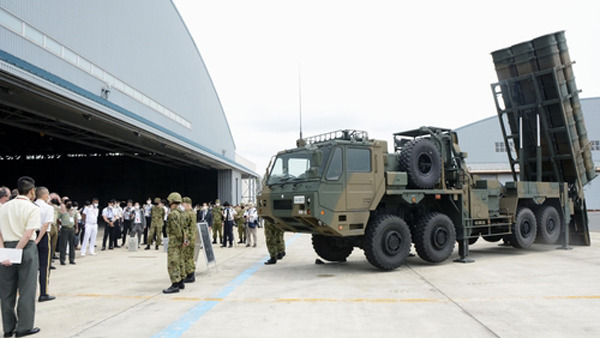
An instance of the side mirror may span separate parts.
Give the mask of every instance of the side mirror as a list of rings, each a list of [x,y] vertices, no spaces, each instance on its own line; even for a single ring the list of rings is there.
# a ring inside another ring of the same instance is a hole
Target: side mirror
[[[311,158],[311,168],[317,167],[315,168],[317,168],[321,166],[323,161],[323,153],[319,150],[318,150],[314,152]]]

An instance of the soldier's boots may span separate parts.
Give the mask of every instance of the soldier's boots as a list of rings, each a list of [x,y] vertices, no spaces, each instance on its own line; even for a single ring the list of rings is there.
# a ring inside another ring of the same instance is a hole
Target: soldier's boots
[[[155,250],[159,250],[159,246],[157,244],[155,247]]]
[[[184,279],[183,282],[186,283],[191,283],[195,282],[195,274],[193,273],[188,274]]]
[[[280,260],[286,255],[285,251],[282,252],[277,254],[276,258],[279,260]]]
[[[275,257],[271,257],[270,259],[263,263],[266,265],[270,265],[278,263],[277,262],[277,258]]]
[[[180,283],[174,283],[168,288],[163,290],[163,293],[167,294],[174,293],[178,293],[180,289],[179,284]]]
[[[147,245],[144,250],[150,250],[150,245]]]
[[[177,284],[179,288],[180,289],[182,290],[185,289],[185,285],[183,280],[182,280]]]

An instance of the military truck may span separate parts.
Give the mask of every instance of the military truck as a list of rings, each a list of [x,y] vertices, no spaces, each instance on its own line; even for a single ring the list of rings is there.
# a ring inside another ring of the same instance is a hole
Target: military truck
[[[566,61],[564,32],[559,32],[492,53],[501,82],[491,85],[514,179],[502,185],[498,180],[484,180],[470,173],[465,162],[467,154],[460,149],[457,134],[449,129],[428,126],[393,134],[393,152],[388,152],[387,141],[370,139],[366,131],[340,130],[297,140],[296,148],[279,152],[268,166],[262,191],[258,197],[259,214],[267,221],[286,231],[312,234],[312,245],[318,256],[329,261],[345,261],[356,247],[363,250],[369,263],[382,270],[392,270],[402,265],[408,257],[413,243],[417,253],[423,260],[434,263],[445,261],[451,256],[458,241],[459,262],[470,262],[469,247],[479,238],[492,242],[503,240],[520,249],[529,248],[535,241],[552,244],[562,238],[563,248],[571,243],[589,245],[589,236],[583,186],[595,177],[595,172],[586,169],[590,147],[582,141],[585,131],[582,113],[575,119],[572,108],[578,101],[578,91],[573,82],[570,60]],[[532,63],[527,70],[518,62],[522,59]],[[527,50],[527,57],[518,58],[521,49]],[[557,37],[564,46],[559,52]],[[555,62],[545,62],[548,54]],[[509,150],[514,143],[516,151]],[[568,67],[569,77],[564,76]]]

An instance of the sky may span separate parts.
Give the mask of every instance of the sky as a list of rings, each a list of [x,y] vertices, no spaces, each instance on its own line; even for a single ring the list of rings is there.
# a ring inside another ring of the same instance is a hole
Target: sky
[[[173,0],[196,44],[208,70],[221,102],[236,144],[236,153],[256,164],[256,172],[262,176],[271,157],[281,150],[293,148],[299,135],[300,110],[302,114],[302,129],[304,137],[341,129],[366,130],[371,138],[387,140],[390,149],[393,133],[426,125],[454,129],[496,114],[490,83],[498,82],[490,52],[557,31],[565,30],[578,88],[582,90],[581,97],[599,97],[600,91],[600,2],[587,0],[553,1],[402,1],[304,0],[300,1],[230,0]]]

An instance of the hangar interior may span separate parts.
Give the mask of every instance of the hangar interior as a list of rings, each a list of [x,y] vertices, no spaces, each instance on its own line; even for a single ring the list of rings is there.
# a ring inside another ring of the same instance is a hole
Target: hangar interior
[[[38,184],[50,187],[52,191],[69,192],[70,197],[82,202],[91,199],[90,192],[104,202],[110,198],[144,200],[148,197],[164,196],[176,189],[185,195],[189,195],[199,202],[211,200],[211,196],[217,196],[217,170],[208,167],[206,160],[194,159],[192,155],[143,130],[101,117],[99,113],[64,98],[3,76],[0,82],[0,160],[2,164],[2,179],[9,184],[22,175],[33,176]]]

